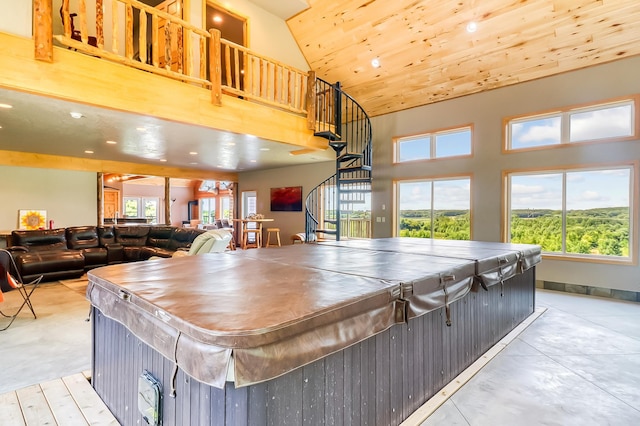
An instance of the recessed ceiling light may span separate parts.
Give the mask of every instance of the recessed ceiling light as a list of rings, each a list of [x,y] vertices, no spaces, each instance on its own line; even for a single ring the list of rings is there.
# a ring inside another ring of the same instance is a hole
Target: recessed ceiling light
[[[472,33],[476,31],[477,29],[477,23],[473,21],[472,21],[467,24],[466,29],[467,32]]]
[[[216,15],[213,17],[213,21],[217,23],[221,23],[223,20],[221,16],[217,15]]]
[[[13,108],[13,106],[8,104],[0,103],[0,108],[5,109],[9,109]]]
[[[92,154],[95,152],[91,150],[85,150],[84,152],[87,154]]]
[[[260,148],[260,151],[270,151],[270,148]]]
[[[234,142],[230,142],[226,144],[229,146],[234,146],[237,144]]]
[[[109,144],[113,144],[111,145],[117,144],[117,142],[112,140],[107,140],[106,143]]]
[[[379,68],[381,64],[379,58],[375,57],[377,58],[372,59],[371,64],[373,68]]]
[[[251,163],[255,163],[258,161],[256,160],[250,160]]]
[[[163,162],[167,162],[167,159],[161,159],[158,161]]]
[[[192,165],[196,165],[199,163],[195,162],[192,162],[188,164]]]
[[[148,130],[144,127],[136,127],[136,131],[137,130],[141,132],[145,132]]]
[[[79,119],[83,117],[83,114],[79,112],[70,112],[70,116],[75,119]]]
[[[198,155],[198,153],[194,151],[189,152],[190,155]]]

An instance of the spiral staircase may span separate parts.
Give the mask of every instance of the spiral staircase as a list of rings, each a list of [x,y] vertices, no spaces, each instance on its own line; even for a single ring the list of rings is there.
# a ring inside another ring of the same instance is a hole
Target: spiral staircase
[[[305,235],[308,242],[325,239],[358,238],[371,238],[371,220],[370,203],[372,172],[372,129],[369,117],[359,104],[341,89],[340,83],[331,84],[321,79],[315,79],[315,135],[327,139],[336,154],[336,172],[313,189],[306,198]]]

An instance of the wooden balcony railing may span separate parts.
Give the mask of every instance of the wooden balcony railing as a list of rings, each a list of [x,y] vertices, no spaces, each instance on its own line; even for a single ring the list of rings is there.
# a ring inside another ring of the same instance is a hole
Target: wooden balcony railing
[[[220,106],[223,93],[301,114],[308,114],[308,101],[316,96],[307,92],[315,90],[314,74],[297,69],[253,52],[244,47],[221,38],[219,30],[212,29],[208,32],[177,17],[135,0],[113,0],[107,11],[103,0],[95,0],[95,29],[90,27],[88,22],[94,22],[94,16],[89,17],[87,11],[87,0],[77,0],[78,10],[72,14],[70,10],[70,0],[63,0],[60,12],[52,10],[52,0],[34,0],[36,58],[50,62],[53,57],[52,38],[71,49],[156,74],[211,89],[213,103]],[[63,34],[54,34],[52,21],[62,18]]]
[[[224,65],[222,72],[223,91],[255,100],[295,112],[306,113],[306,96],[309,73],[297,69],[261,55],[257,54],[242,46],[226,40],[221,40],[223,52],[222,61]]]

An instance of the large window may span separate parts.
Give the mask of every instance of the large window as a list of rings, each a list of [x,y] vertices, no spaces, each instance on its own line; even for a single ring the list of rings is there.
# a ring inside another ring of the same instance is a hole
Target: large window
[[[506,120],[506,150],[516,150],[565,145],[600,140],[614,141],[634,138],[636,134],[636,98],[576,108],[568,108],[544,114],[529,115]]]
[[[156,197],[124,197],[124,203],[125,217],[132,218],[146,218],[149,223],[159,223],[159,199]]]
[[[458,240],[470,240],[471,236],[470,217],[470,178],[465,178],[401,181],[396,184],[397,200],[397,235],[401,237],[413,237]]]
[[[214,224],[216,217],[216,200],[215,196],[210,198],[200,198],[199,202],[200,220],[202,224]]]
[[[417,135],[397,138],[394,140],[395,158],[395,163],[460,156],[471,155],[472,139],[471,126],[464,127],[433,132]]]
[[[588,168],[520,173],[510,173],[506,174],[509,225],[507,238],[512,242],[538,244],[545,253],[580,258],[630,260],[631,254],[633,229],[633,198],[634,167],[630,165],[604,168]]]

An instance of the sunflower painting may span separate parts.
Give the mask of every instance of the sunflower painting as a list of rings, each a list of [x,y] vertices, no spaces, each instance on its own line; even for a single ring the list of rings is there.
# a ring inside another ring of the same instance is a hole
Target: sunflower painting
[[[46,210],[19,210],[19,224],[18,222],[19,229],[29,230],[42,229],[46,228],[47,214]]]

